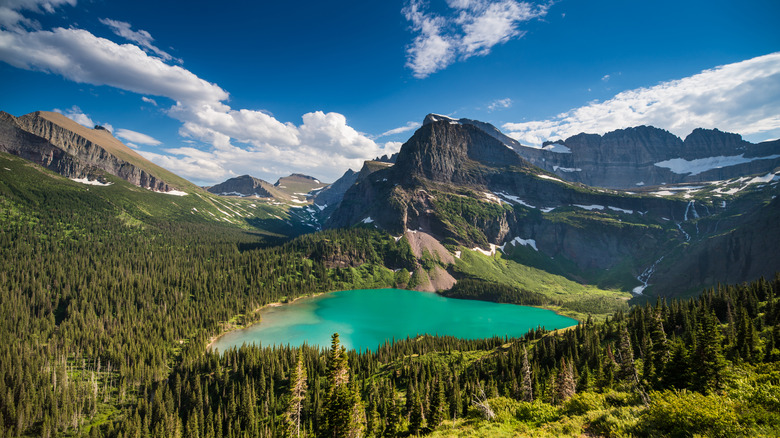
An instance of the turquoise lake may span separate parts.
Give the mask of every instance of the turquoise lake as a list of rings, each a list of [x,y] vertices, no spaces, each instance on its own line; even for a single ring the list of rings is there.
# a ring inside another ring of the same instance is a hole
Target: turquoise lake
[[[329,347],[331,334],[339,332],[341,342],[347,349],[374,350],[386,341],[403,339],[421,334],[448,335],[466,339],[474,339],[501,336],[517,337],[538,326],[548,329],[562,328],[577,324],[576,320],[562,316],[545,309],[507,304],[445,298],[432,293],[393,289],[372,289],[335,292],[301,299],[289,304],[265,308],[260,311],[261,322],[248,328],[227,333],[213,344],[211,348],[221,351],[244,344],[300,346],[304,343]]]

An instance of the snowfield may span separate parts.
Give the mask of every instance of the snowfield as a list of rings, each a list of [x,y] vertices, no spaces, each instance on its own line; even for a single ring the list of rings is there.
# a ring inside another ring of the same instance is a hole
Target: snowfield
[[[775,159],[780,158],[780,155],[776,155],[760,157],[745,158],[742,154],[735,156],[721,156],[697,159],[689,161],[681,158],[677,158],[655,163],[655,166],[669,169],[676,174],[683,174],[696,175],[714,169],[732,166],[759,160]]]

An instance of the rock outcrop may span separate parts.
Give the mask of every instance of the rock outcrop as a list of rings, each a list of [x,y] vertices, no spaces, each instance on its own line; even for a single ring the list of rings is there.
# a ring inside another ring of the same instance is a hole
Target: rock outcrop
[[[140,187],[167,192],[181,187],[175,187],[160,175],[168,173],[153,164],[123,144],[102,127],[91,129],[79,125],[61,114],[45,112],[37,112],[25,115],[18,118],[3,112],[0,116],[0,122],[2,133],[0,139],[0,149],[25,158],[70,178],[94,178],[104,172],[114,175]]]
[[[694,201],[679,197],[644,195],[591,187],[567,181],[528,162],[492,134],[472,123],[431,115],[420,129],[403,145],[394,165],[382,167],[369,161],[326,223],[326,227],[375,226],[397,235],[416,229],[442,243],[485,251],[526,252],[524,257],[536,266],[584,282],[602,281],[606,277],[632,281],[652,266],[674,273],[663,284],[663,294],[681,293],[688,283],[680,278],[696,259],[683,256],[694,249],[714,244],[725,229],[738,229],[745,226],[743,217],[727,212],[725,203],[716,197]],[[730,134],[697,132],[690,138],[690,155],[683,155],[686,143],[668,132],[647,127],[617,131],[605,136],[582,134],[559,145],[558,152],[536,151],[571,157],[580,149],[589,151],[594,166],[610,159],[631,164],[636,168],[649,165],[656,172],[661,172],[654,159],[721,153],[739,147],[752,148]],[[698,278],[709,279],[724,275],[712,269],[725,269],[714,262]],[[720,135],[721,142],[701,142],[700,135]],[[628,168],[617,166],[609,172],[629,178]],[[729,278],[748,280],[753,278],[739,273]],[[756,273],[762,269],[741,269],[746,273]],[[767,247],[752,244],[761,254]],[[777,263],[777,256],[767,255],[771,263]],[[755,210],[758,204],[743,207]],[[608,280],[603,286],[614,287]]]
[[[244,175],[229,179],[222,183],[206,188],[210,193],[225,196],[257,197],[262,198],[276,198],[280,195],[279,191],[275,189],[273,185],[261,179],[255,178],[249,175]]]
[[[621,189],[631,189],[636,187],[721,180],[770,171],[780,165],[780,141],[753,144],[743,140],[741,136],[716,130],[696,129],[683,140],[664,130],[647,126],[641,126],[609,132],[603,135],[581,134],[556,142],[548,142],[540,149],[523,146],[513,146],[518,153],[532,163],[569,181],[582,183],[591,186]]]

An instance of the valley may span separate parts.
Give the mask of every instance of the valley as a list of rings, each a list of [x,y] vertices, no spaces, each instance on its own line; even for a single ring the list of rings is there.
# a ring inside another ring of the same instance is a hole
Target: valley
[[[355,422],[348,426],[369,436],[460,435],[488,436],[671,435],[682,426],[701,433],[727,436],[771,434],[780,427],[772,395],[778,386],[778,256],[779,170],[773,169],[714,181],[619,189],[589,186],[535,166],[477,124],[429,116],[393,158],[369,161],[330,185],[300,173],[280,178],[273,184],[246,175],[204,189],[151,163],[102,130],[77,127],[53,114],[0,117],[0,335],[15,341],[0,346],[0,433],[9,436],[280,436],[288,434],[290,394],[299,365],[306,370],[308,391],[302,402],[303,429],[318,437],[328,428],[333,388],[340,387]],[[247,332],[273,326],[276,317],[284,329],[257,345],[242,345]],[[712,406],[719,410],[698,413],[708,421],[692,425],[675,415],[683,406]],[[311,302],[338,314],[327,328],[308,325],[319,317]],[[396,335],[379,329],[433,321],[435,314],[443,318],[434,326],[415,326]],[[428,307],[419,300],[457,303],[457,309]],[[481,316],[489,323],[472,327],[458,318]],[[300,316],[289,316],[286,306],[308,306]],[[401,289],[395,298],[373,296],[389,288]],[[287,335],[302,328],[311,332],[293,340]],[[333,381],[333,373],[348,377],[349,385]],[[333,331],[342,338],[328,348]]]

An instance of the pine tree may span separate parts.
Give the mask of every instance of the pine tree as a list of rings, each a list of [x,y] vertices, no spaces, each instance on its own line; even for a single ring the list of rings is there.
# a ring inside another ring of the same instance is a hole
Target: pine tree
[[[410,396],[412,401],[411,406],[409,414],[409,429],[411,433],[415,434],[419,434],[422,428],[423,424],[425,420],[423,412],[422,402],[418,391],[414,391]]]
[[[521,369],[522,379],[522,387],[521,400],[528,402],[533,402],[533,391],[532,387],[533,383],[531,373],[531,369],[528,360],[527,350],[524,345],[523,350],[523,357]]]
[[[336,438],[347,438],[357,436],[361,429],[360,418],[355,417],[356,409],[356,402],[358,398],[349,382],[349,366],[345,348],[340,345],[338,333],[334,333],[332,337],[331,349],[328,364],[328,388],[323,409],[324,417],[321,422],[321,436]]]
[[[286,432],[286,436],[291,437],[300,437],[301,433],[302,413],[303,403],[307,387],[307,372],[303,360],[303,349],[299,350],[297,362],[290,375],[290,396],[285,413],[285,418],[287,425]]]
[[[654,375],[650,376],[656,385],[660,380],[660,376],[664,375],[664,369],[669,360],[670,355],[668,343],[661,318],[660,312],[653,312],[653,323],[651,331],[652,349],[652,356]]]
[[[555,398],[558,403],[562,403],[572,397],[576,392],[576,383],[574,377],[573,365],[572,365],[571,360],[567,363],[564,357],[561,360],[561,368],[556,380]]]
[[[442,380],[442,372],[440,370],[434,384],[434,388],[432,396],[428,426],[430,429],[434,429],[440,425],[444,419],[445,411],[446,413],[444,387]]]
[[[722,353],[722,335],[715,316],[709,310],[703,309],[696,332],[696,340],[695,349],[691,358],[691,367],[693,388],[704,393],[710,393],[720,391],[724,384],[724,373],[727,363]]]

